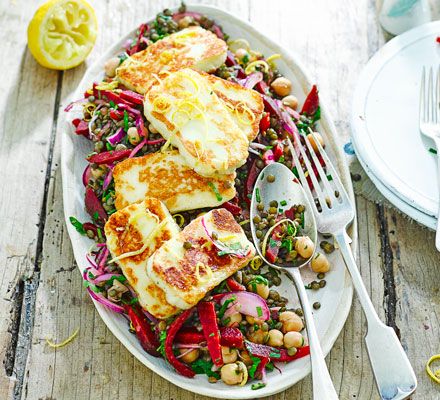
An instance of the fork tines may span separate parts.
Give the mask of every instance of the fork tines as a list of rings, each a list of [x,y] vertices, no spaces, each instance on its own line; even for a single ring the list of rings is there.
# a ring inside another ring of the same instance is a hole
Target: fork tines
[[[302,143],[298,143],[299,154],[297,154],[289,138],[288,143],[299,178],[311,204],[316,209],[313,211],[321,213],[331,209],[334,210],[340,205],[345,202],[349,202],[349,198],[347,193],[343,186],[337,173],[315,133],[311,131],[309,135],[305,136],[301,136],[306,144],[306,149]],[[317,148],[316,152],[312,145],[309,138],[311,134]],[[323,162],[322,165],[318,156],[320,156]],[[307,177],[311,178],[309,183]]]
[[[431,66],[429,69],[428,82],[427,89],[425,81],[426,69],[427,68],[423,67],[422,74],[420,94],[420,103],[419,114],[420,128],[422,129],[423,124],[440,124],[440,113],[439,109],[440,99],[440,65],[437,72],[435,89],[434,90],[433,77],[433,69]]]

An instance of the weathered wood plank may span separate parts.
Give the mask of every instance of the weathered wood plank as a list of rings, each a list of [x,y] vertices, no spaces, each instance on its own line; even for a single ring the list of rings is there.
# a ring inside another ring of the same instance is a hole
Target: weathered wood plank
[[[16,374],[20,374],[21,370],[17,366],[16,361],[25,361],[27,349],[26,337],[32,325],[32,317],[33,289],[39,276],[33,272],[39,268],[41,252],[41,241],[45,220],[44,208],[47,176],[47,166],[50,162],[50,157],[54,134],[52,128],[56,96],[59,84],[59,73],[41,68],[33,59],[26,48],[26,38],[24,29],[31,15],[31,7],[25,7],[23,2],[2,4],[0,16],[0,39],[2,46],[0,90],[2,94],[0,99],[0,167],[3,173],[0,191],[0,223],[2,230],[0,237],[0,262],[1,268],[0,295],[0,309],[2,313],[0,320],[0,358],[4,367],[0,372],[0,397],[5,398],[13,392]]]
[[[104,326],[82,286],[81,278],[75,266],[68,237],[63,222],[60,173],[58,168],[59,144],[57,140],[49,175],[45,225],[40,226],[40,240],[37,246],[38,228],[29,229],[44,202],[44,186],[51,128],[55,103],[55,90],[62,80],[61,104],[79,82],[86,66],[61,74],[46,71],[36,65],[27,53],[22,62],[23,68],[7,70],[11,78],[6,89],[13,89],[20,72],[24,78],[20,95],[12,94],[12,102],[0,100],[0,118],[4,109],[11,115],[5,122],[0,134],[0,166],[13,166],[18,172],[11,176],[0,195],[3,227],[14,221],[14,227],[1,235],[0,248],[11,252],[3,270],[2,299],[6,296],[5,305],[9,304],[15,284],[24,271],[33,271],[35,263],[32,258],[42,250],[41,274],[36,295],[35,322],[21,399],[207,399],[180,389],[151,372],[132,357]],[[433,235],[417,225],[408,225],[407,221],[387,210],[379,214],[376,206],[360,198],[357,202],[359,226],[359,267],[374,304],[382,319],[391,321],[399,328],[403,343],[418,373],[419,389],[414,399],[438,399],[438,388],[431,384],[423,371],[424,363],[430,354],[439,351],[438,287],[439,257],[433,246]],[[339,2],[287,0],[272,3],[253,0],[239,2],[217,0],[202,3],[217,4],[251,20],[257,27],[299,54],[320,86],[323,99],[329,106],[342,136],[348,136],[348,117],[352,91],[359,72],[368,59],[382,44],[384,39],[376,20],[373,0]],[[365,333],[365,322],[359,303],[355,300],[345,327],[328,358],[331,374],[342,399],[378,399],[362,338]],[[176,1],[138,2],[128,0],[124,2],[99,0],[93,4],[99,12],[101,34],[89,62],[101,54],[117,38],[164,7],[175,5]],[[273,399],[311,398],[311,379],[307,378]],[[0,31],[10,53],[24,46],[24,40],[11,22],[6,30]],[[16,108],[8,109],[5,104],[26,104],[32,110],[44,110],[45,119],[18,121]],[[20,178],[31,176],[36,187],[41,186],[31,199],[31,209],[22,210],[17,199],[29,197],[29,189],[12,184]],[[60,340],[70,335],[79,326],[81,330],[75,341],[64,348],[55,351],[44,344],[47,337]],[[28,11],[14,9],[0,15],[0,20],[12,17],[16,22],[30,17]],[[18,294],[16,303],[22,331],[26,327],[23,311],[18,307],[24,302]],[[394,309],[386,291],[387,285],[395,291],[396,305]],[[24,144],[21,136],[12,134],[20,128],[30,133]],[[385,254],[388,242],[391,249],[391,260],[386,263],[381,255]],[[0,398],[6,398],[7,388],[1,380]],[[0,346],[11,337],[0,334]],[[4,317],[11,307],[0,304]],[[26,281],[29,296],[33,294],[30,282]],[[20,339],[25,355],[27,341]],[[38,98],[28,95],[31,89],[37,93]],[[10,150],[20,148],[19,157]],[[36,98],[43,103],[33,107]],[[28,153],[35,155],[29,163]],[[24,304],[32,306],[32,298]],[[23,293],[25,283],[18,287]],[[46,143],[37,142],[44,136]],[[59,139],[60,129],[55,126]],[[10,380],[3,378],[7,386]],[[384,284],[385,271],[388,278]]]

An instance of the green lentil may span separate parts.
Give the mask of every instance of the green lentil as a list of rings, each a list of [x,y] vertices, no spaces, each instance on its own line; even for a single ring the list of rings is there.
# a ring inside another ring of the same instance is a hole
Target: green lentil
[[[320,309],[321,305],[319,302],[315,302],[313,305],[313,308],[316,310]]]
[[[267,176],[267,182],[271,183],[275,182],[276,179],[274,175],[270,174]]]

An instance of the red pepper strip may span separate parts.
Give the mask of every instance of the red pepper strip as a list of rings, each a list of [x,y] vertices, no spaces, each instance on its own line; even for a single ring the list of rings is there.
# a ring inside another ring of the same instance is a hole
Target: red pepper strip
[[[210,355],[214,365],[218,366],[222,366],[223,362],[221,350],[219,329],[217,322],[217,318],[215,310],[214,302],[200,302],[197,307],[199,317],[205,337]]]
[[[89,135],[89,127],[87,122],[83,120],[80,120],[76,126],[76,127],[75,133],[78,135],[82,135],[86,137],[90,136]]]
[[[160,357],[160,353],[157,350],[160,344],[156,335],[151,326],[142,312],[139,306],[131,306],[127,304],[124,304],[124,308],[127,313],[134,328],[136,332],[136,335],[143,349],[150,354],[156,357]]]
[[[255,183],[259,174],[259,170],[256,164],[258,160],[254,160],[248,170],[248,173],[244,189],[244,199],[250,206],[250,199],[248,195],[252,194]]]
[[[165,351],[166,357],[171,366],[175,368],[177,372],[184,376],[188,377],[193,378],[195,375],[194,371],[187,365],[178,360],[174,354],[173,349],[173,344],[177,333],[185,322],[191,315],[195,308],[191,308],[193,309],[186,310],[176,318],[169,328],[167,332],[167,336],[165,342]]]
[[[284,211],[285,217],[293,221],[295,218],[295,214],[296,208],[297,207],[293,206],[289,209]]]
[[[230,294],[228,293],[221,293],[213,295],[212,296],[213,301],[217,303],[227,294]]]
[[[78,126],[81,121],[81,119],[77,118],[76,118],[72,120],[72,124],[76,127]]]
[[[110,110],[109,115],[113,120],[117,120],[118,121],[122,119],[123,115],[123,114],[116,110]]]
[[[235,348],[242,349],[244,344],[244,340],[242,332],[237,328],[228,327],[224,327],[220,329],[220,342],[222,346],[232,347]]]
[[[316,85],[313,85],[312,89],[311,90],[307,96],[305,100],[302,108],[300,113],[302,114],[306,114],[310,116],[314,115],[318,108],[319,104],[319,99],[318,90]]]
[[[245,340],[245,346],[247,351],[251,354],[258,357],[270,357],[271,361],[280,362],[289,362],[299,358],[301,358],[310,354],[310,350],[309,346],[305,346],[297,349],[296,355],[289,356],[286,349],[278,348],[260,344],[258,344]]]
[[[98,91],[97,89],[93,89],[100,93],[101,97],[106,96],[108,100],[108,101],[112,101],[116,104],[121,103],[125,104],[128,106],[132,107],[136,106],[132,102],[125,99],[124,99],[118,95],[111,91],[105,90]],[[99,99],[99,97],[98,93],[94,96]]]
[[[266,254],[265,256],[268,261],[272,263],[275,263],[279,250],[280,250],[279,239],[278,235],[281,233],[281,229],[282,229],[281,225],[278,225],[273,231],[271,237],[272,241],[275,241],[277,244],[273,247],[270,246],[271,239],[267,245],[266,250]]]
[[[267,95],[269,91],[269,87],[264,81],[260,81],[260,82],[256,84],[255,89],[260,93],[264,95]]]
[[[226,283],[230,291],[244,291],[246,290],[245,286],[244,286],[231,277],[226,280]]]
[[[241,207],[228,201],[224,203],[220,206],[231,212],[234,215],[240,215],[242,210]]]
[[[205,338],[203,332],[199,332],[194,328],[183,328],[176,334],[175,341],[176,343],[187,344],[198,344],[205,341]]]
[[[142,105],[143,103],[144,97],[141,95],[135,92],[129,90],[125,90],[120,93],[120,97],[125,100],[126,100],[135,104]]]
[[[274,147],[273,152],[275,161],[278,161],[283,154],[283,147],[281,143],[279,143]]]
[[[436,42],[440,44],[440,37],[439,35],[436,39]]]
[[[270,359],[269,357],[259,357],[261,361],[260,362],[258,365],[254,375],[255,378],[260,379],[261,379],[262,373],[268,363],[269,363]]]
[[[267,130],[270,126],[270,113],[266,112],[265,114],[260,121],[259,128],[260,132],[263,132]]]
[[[103,207],[101,202],[91,187],[87,187],[85,193],[85,206],[86,210],[92,218],[94,218],[95,222],[105,223],[108,217],[107,213]]]
[[[130,149],[125,149],[127,150],[119,150],[103,152],[96,154],[94,154],[88,158],[89,163],[102,164],[109,164],[127,157],[130,155],[131,151]]]

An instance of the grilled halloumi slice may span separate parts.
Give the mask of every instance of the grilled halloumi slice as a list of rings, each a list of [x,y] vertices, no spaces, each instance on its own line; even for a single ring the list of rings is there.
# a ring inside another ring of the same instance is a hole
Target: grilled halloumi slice
[[[227,52],[227,47],[226,43],[211,32],[197,26],[187,28],[166,37],[148,46],[148,48],[135,54],[124,61],[121,66],[117,69],[116,74],[119,81],[127,87],[144,95],[148,90],[152,82],[156,79],[154,75],[160,77],[168,72],[177,70],[188,67],[203,71],[209,72],[213,71],[223,64],[226,58]]]
[[[233,198],[236,194],[234,184],[236,174],[221,175],[210,178],[202,177],[192,170],[176,149],[170,151],[153,153],[141,157],[129,158],[117,164],[113,171],[116,195],[115,205],[117,210],[123,208],[130,204],[143,200],[146,196],[156,198],[164,202],[169,211],[173,213],[181,211],[190,210],[207,207],[215,207]]]
[[[152,281],[163,290],[169,303],[179,308],[187,309],[198,303],[208,291],[212,289],[224,280],[245,266],[255,255],[255,249],[253,245],[247,238],[241,227],[235,220],[230,212],[222,208],[213,210],[195,219],[178,234],[168,241],[151,256],[147,264],[147,271]],[[212,240],[212,232],[216,233],[218,238],[224,245],[235,249],[240,248],[243,254],[239,257],[221,252]],[[188,249],[188,245],[183,246],[185,242],[190,242],[192,246]]]
[[[146,265],[148,259],[163,243],[179,233],[180,229],[164,205],[158,199],[148,198],[143,201],[129,206],[111,215],[105,226],[105,232],[107,240],[107,245],[114,260],[118,263],[132,288],[136,291],[141,306],[157,318],[167,318],[180,310],[167,302],[165,293],[161,288],[154,284],[147,274]]]
[[[214,92],[225,104],[230,114],[237,126],[245,132],[249,141],[253,141],[259,132],[259,125],[264,109],[263,101],[260,94],[254,90],[245,88],[237,83],[222,79],[213,75],[205,75],[212,87]]]
[[[230,174],[237,168],[244,164],[248,156],[248,146],[249,142],[246,134],[236,125],[224,103],[214,92],[205,74],[189,69],[185,69],[172,73],[161,81],[153,85],[145,97],[144,106],[144,111],[147,118],[153,125],[173,146],[177,147],[189,166],[202,176],[211,176],[217,174]]]

